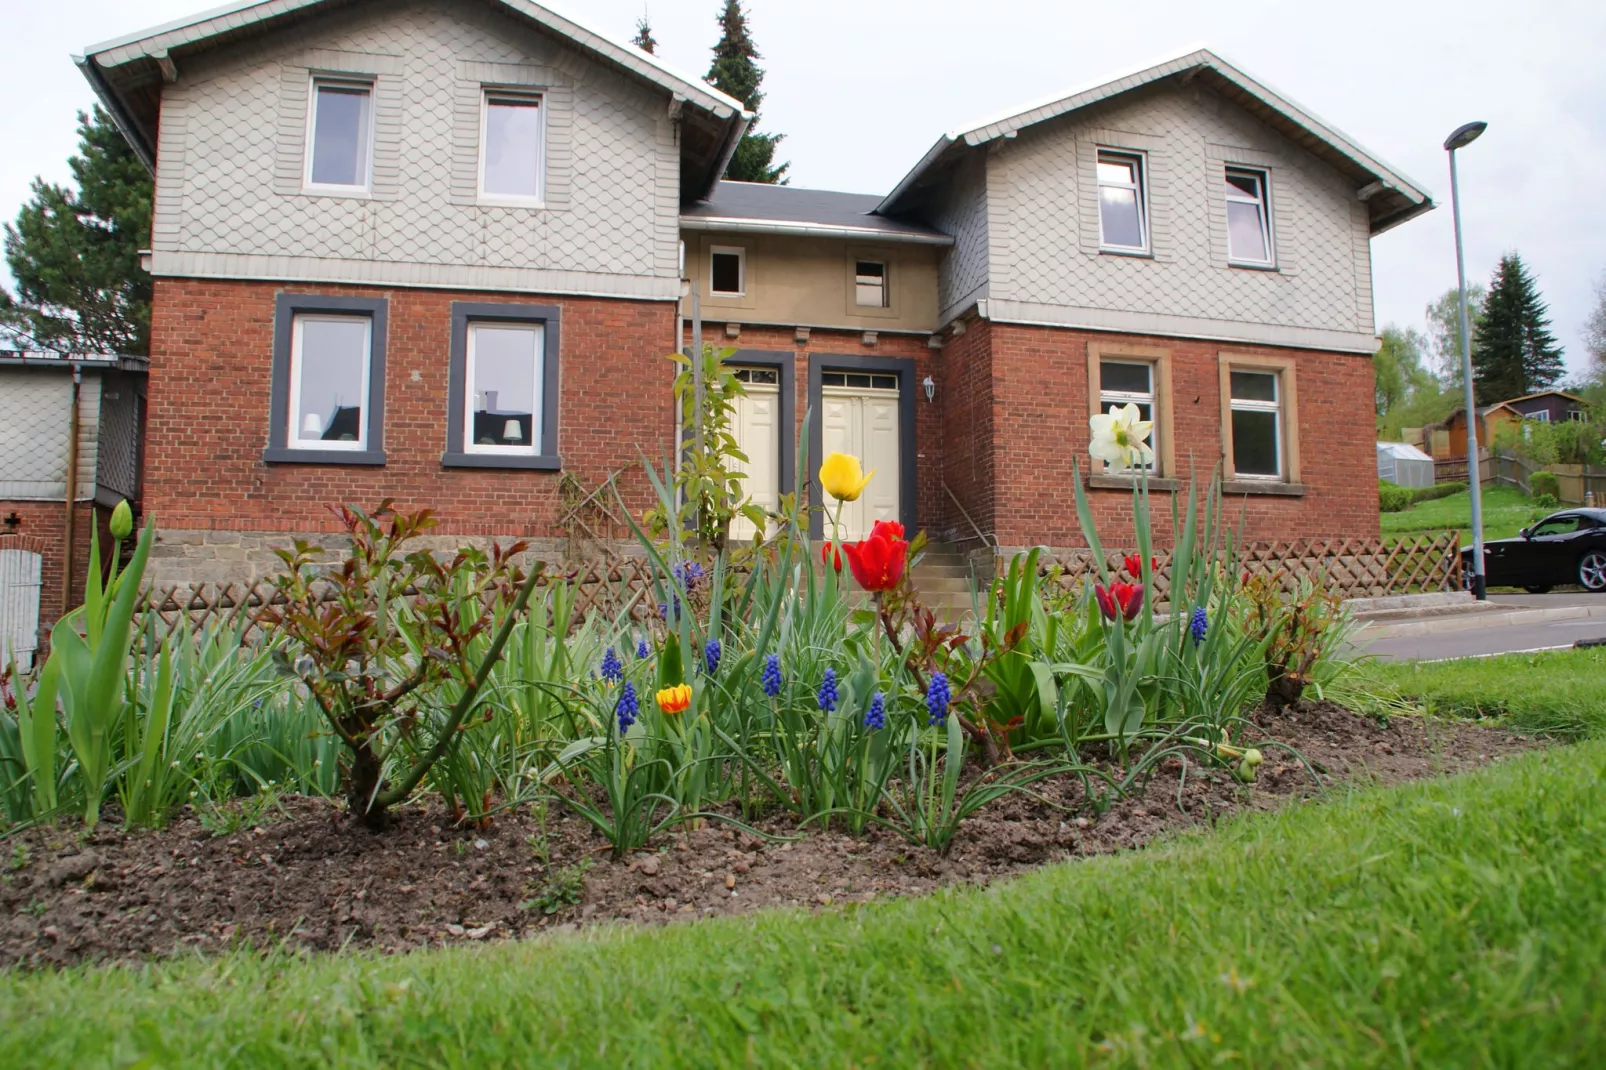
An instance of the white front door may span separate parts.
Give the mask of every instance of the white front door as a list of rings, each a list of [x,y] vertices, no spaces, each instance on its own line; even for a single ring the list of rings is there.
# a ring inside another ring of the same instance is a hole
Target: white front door
[[[13,548],[0,548],[0,670],[8,667],[14,660],[20,671],[30,670],[37,644],[42,570],[42,556],[36,552]]]
[[[821,374],[822,442],[824,453],[841,452],[858,457],[866,472],[875,473],[859,500],[843,504],[841,515],[841,535],[844,540],[856,540],[867,536],[876,520],[899,521],[901,497],[899,383],[898,375],[826,371]],[[830,539],[838,502],[826,493],[825,537]]]
[[[780,447],[781,439],[778,371],[772,368],[739,368],[734,372],[745,388],[746,396],[736,399],[732,423],[738,447],[747,458],[747,463],[735,462],[732,466],[746,474],[742,486],[746,497],[769,512],[779,509],[780,479]],[[732,540],[749,541],[757,533],[754,525],[744,517],[736,517],[731,526]]]

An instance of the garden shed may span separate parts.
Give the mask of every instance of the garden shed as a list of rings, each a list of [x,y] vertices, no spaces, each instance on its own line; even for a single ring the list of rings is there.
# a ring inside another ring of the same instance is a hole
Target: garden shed
[[[1412,487],[1428,487],[1435,483],[1434,459],[1418,448],[1407,443],[1391,442],[1380,442],[1376,444],[1378,477],[1401,486]]]

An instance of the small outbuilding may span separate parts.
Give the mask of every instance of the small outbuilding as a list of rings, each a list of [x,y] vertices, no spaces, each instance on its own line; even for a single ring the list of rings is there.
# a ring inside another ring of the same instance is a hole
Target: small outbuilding
[[[1393,442],[1378,442],[1376,446],[1378,477],[1401,486],[1412,487],[1427,487],[1435,484],[1435,468],[1433,458],[1418,448],[1407,443]]]

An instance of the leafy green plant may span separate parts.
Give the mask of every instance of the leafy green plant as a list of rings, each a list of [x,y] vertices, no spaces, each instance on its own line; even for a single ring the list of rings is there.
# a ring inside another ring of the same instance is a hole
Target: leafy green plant
[[[593,865],[591,859],[583,859],[574,865],[562,867],[546,876],[533,887],[531,897],[518,905],[521,910],[535,910],[550,916],[569,906],[577,905],[583,900],[585,872]]]
[[[1385,480],[1380,480],[1379,488],[1380,506],[1381,511],[1387,513],[1395,513],[1404,511],[1412,505],[1415,499],[1410,488],[1403,487]]]
[[[1536,471],[1529,476],[1529,490],[1536,500],[1548,497],[1552,506],[1560,497],[1560,486],[1558,477],[1552,472],[1546,471]]]

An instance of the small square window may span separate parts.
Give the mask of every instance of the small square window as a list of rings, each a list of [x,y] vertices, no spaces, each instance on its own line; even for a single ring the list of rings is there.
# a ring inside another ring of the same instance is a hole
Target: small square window
[[[1235,263],[1262,265],[1273,263],[1272,245],[1267,197],[1268,182],[1266,172],[1229,167],[1225,173],[1224,193],[1226,201],[1228,229],[1229,260]]]
[[[1124,252],[1147,252],[1149,247],[1147,224],[1144,161],[1142,156],[1100,150],[1097,157],[1097,178],[1100,216],[1100,243],[1102,249]]]
[[[369,187],[372,138],[372,85],[314,79],[309,110],[305,185],[310,188],[359,191]]]
[[[1232,461],[1235,474],[1241,478],[1282,479],[1282,419],[1279,380],[1276,372],[1234,369],[1230,372]]]
[[[532,205],[542,203],[544,196],[544,113],[542,97],[535,95],[508,95],[487,93],[484,99],[481,139],[480,194],[483,199]]]
[[[470,324],[468,328],[466,355],[467,407],[464,426],[468,433],[463,452],[535,455],[542,453],[542,393],[544,382],[544,327],[538,324]]]
[[[1131,361],[1100,360],[1100,383],[1099,408],[1102,413],[1129,404],[1136,405],[1141,420],[1154,423],[1148,442],[1155,451],[1155,458],[1159,456],[1159,430],[1156,412],[1157,393],[1154,386],[1155,368],[1152,363]],[[1154,469],[1154,461],[1146,467]]]
[[[857,306],[883,308],[887,307],[888,301],[886,264],[882,262],[858,260],[855,267],[855,298]]]
[[[372,320],[365,316],[302,314],[294,316],[292,328],[287,445],[293,449],[360,451],[367,449],[369,380],[371,372]]]
[[[714,246],[710,250],[710,290],[712,294],[724,296],[743,296],[745,292],[745,250],[739,247]]]

